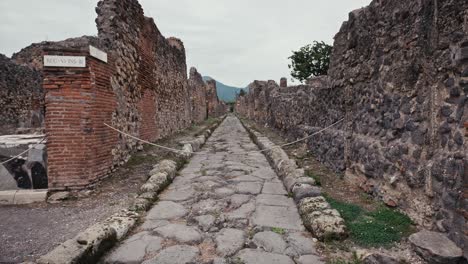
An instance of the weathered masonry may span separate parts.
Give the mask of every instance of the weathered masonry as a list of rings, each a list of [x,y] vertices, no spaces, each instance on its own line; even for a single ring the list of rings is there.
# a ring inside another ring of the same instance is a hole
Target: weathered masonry
[[[137,0],[103,0],[98,3],[97,12],[98,37],[83,37],[57,42],[46,42],[31,45],[13,56],[13,61],[40,73],[43,77],[42,104],[45,108],[45,126],[48,157],[47,168],[49,189],[55,190],[83,188],[98,181],[109,174],[114,168],[126,162],[134,151],[142,146],[137,141],[119,134],[104,125],[107,124],[134,136],[151,141],[168,136],[208,117],[221,115],[226,109],[224,103],[219,101],[214,88],[203,82],[198,83],[188,79],[184,44],[178,38],[165,38],[159,31],[152,18],[145,17],[142,8]]]
[[[412,1],[398,0],[392,1],[374,0],[368,7],[351,12],[348,21],[343,24],[335,40],[329,76],[312,79],[305,85],[283,88],[272,81],[251,83],[249,95],[239,98],[236,110],[243,115],[279,130],[292,139],[310,134],[345,117],[344,122],[314,137],[307,143],[310,151],[321,161],[337,171],[345,172],[346,179],[358,184],[367,192],[381,199],[390,206],[397,206],[404,210],[419,224],[448,234],[467,254],[468,182],[468,147],[466,133],[468,118],[468,1],[436,1],[432,0]]]

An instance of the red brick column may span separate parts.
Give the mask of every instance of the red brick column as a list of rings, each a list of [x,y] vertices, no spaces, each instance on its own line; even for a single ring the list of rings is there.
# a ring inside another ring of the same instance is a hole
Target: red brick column
[[[49,189],[53,190],[82,188],[91,184],[108,174],[113,164],[112,155],[112,149],[118,141],[118,136],[103,125],[104,122],[111,123],[113,112],[116,106],[116,99],[110,85],[110,77],[112,73],[112,67],[108,64],[91,57],[88,52],[68,50],[47,50],[46,55],[86,56],[86,68],[78,68],[44,67],[44,79],[43,86],[46,93],[45,103],[46,107],[46,114],[45,121],[46,127],[48,155],[48,171]]]

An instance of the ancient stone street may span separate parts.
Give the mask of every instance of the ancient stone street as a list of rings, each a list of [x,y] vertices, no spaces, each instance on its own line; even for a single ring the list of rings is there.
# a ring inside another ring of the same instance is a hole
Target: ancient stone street
[[[170,186],[160,195],[159,200],[148,213],[142,224],[133,235],[126,239],[104,258],[106,263],[173,263],[237,263],[254,264],[322,263],[318,257],[312,237],[304,228],[294,201],[289,197],[280,180],[264,156],[253,142],[239,120],[233,116],[228,116],[213,134],[206,144],[190,161]]]

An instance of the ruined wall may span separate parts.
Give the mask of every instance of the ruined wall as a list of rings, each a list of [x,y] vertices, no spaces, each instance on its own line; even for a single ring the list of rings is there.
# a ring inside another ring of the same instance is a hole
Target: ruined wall
[[[206,96],[207,108],[208,116],[212,117],[216,117],[220,116],[228,111],[228,107],[224,102],[219,100],[217,93],[217,89],[216,82],[215,80],[207,80],[206,83]]]
[[[338,121],[344,117],[343,89],[331,89],[328,87],[315,87],[304,85],[296,86],[285,88],[281,87],[274,81],[256,81],[249,85],[249,93],[244,96],[239,98],[236,109],[241,114],[255,120],[259,123],[278,130],[292,141],[318,131]],[[315,155],[318,159],[336,171],[344,171],[345,167],[344,160],[344,141],[343,124],[340,123],[330,129],[311,138],[308,142],[310,152]],[[326,115],[323,111],[327,111]]]
[[[194,122],[204,121],[208,115],[213,116],[221,114],[221,103],[217,100],[216,87],[213,92],[203,82],[199,83],[200,76],[195,70],[190,81],[188,80],[184,45],[179,39],[162,37],[152,18],[144,17],[143,11],[137,0],[103,0],[98,3],[96,20],[99,34],[98,38],[87,37],[65,40],[66,46],[61,43],[31,45],[15,56],[17,60],[31,67],[39,67],[41,54],[51,55],[86,56],[86,68],[44,67],[44,81],[43,86],[46,91],[46,127],[48,139],[49,166],[49,189],[83,188],[103,178],[116,167],[125,163],[133,152],[141,147],[141,142],[117,133],[104,124],[108,124],[124,132],[148,141],[153,141],[168,136],[189,126]],[[89,44],[98,47],[108,54],[108,62],[102,61],[90,55]]]
[[[200,73],[198,73],[197,69],[192,67],[190,70],[189,85],[191,116],[192,121],[196,123],[204,120],[208,117],[207,98],[207,92],[206,83],[204,82]]]
[[[44,94],[41,86],[42,76],[40,72],[16,64],[6,56],[0,54],[0,131],[0,135],[7,134],[11,134],[27,132],[43,127],[44,115]]]
[[[113,115],[112,124],[118,128],[133,135],[140,135],[147,140],[153,140],[167,136],[174,132],[186,127],[191,123],[190,116],[189,98],[184,45],[180,40],[173,38],[166,39],[159,31],[152,18],[145,17],[141,5],[135,0],[118,1],[114,0],[99,1],[96,11],[98,15],[97,22],[99,38],[115,60],[114,64],[115,72],[111,77],[111,85],[117,97],[117,109]],[[114,153],[120,153],[123,158],[138,144],[134,140],[128,140],[117,147]]]
[[[90,45],[97,47],[102,49],[103,48],[100,42],[99,38],[92,36],[81,36],[83,37],[70,38],[60,41],[43,41],[38,43],[34,43],[22,49],[18,52],[14,53],[11,58],[15,63],[24,66],[35,69],[41,71],[43,68],[43,58],[46,49],[81,49],[85,48]]]
[[[463,125],[468,119],[467,101],[468,91],[468,1],[437,1],[432,0],[412,1],[399,0],[393,1],[374,0],[368,7],[350,13],[349,21],[345,22],[336,36],[329,74],[330,84],[313,81],[309,82],[311,88],[292,87],[270,90],[270,106],[261,110],[272,116],[267,124],[282,129],[285,134],[295,134],[300,123],[310,127],[323,127],[340,116],[345,116],[345,121],[335,136],[328,136],[328,132],[318,139],[320,143],[309,141],[310,151],[316,151],[314,144],[321,144],[324,154],[318,154],[320,159],[336,170],[346,171],[346,178],[359,184],[368,192],[391,206],[398,206],[405,211],[418,223],[449,234],[450,238],[467,251],[466,217],[467,213],[467,198],[463,194],[463,186],[466,182],[468,145],[464,137],[465,129]],[[240,100],[241,113],[259,119],[259,114],[255,115],[255,107],[263,107],[261,93],[251,91],[250,95]],[[335,160],[343,160],[343,166],[335,166]],[[343,155],[326,155],[337,150]],[[280,94],[281,89],[287,90],[283,95],[271,96],[276,93]],[[335,143],[342,137],[343,144]]]

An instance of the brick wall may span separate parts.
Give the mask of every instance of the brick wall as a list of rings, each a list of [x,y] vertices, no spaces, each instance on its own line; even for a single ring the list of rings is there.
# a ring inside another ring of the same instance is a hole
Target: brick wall
[[[105,0],[99,2],[96,10],[98,14],[97,23],[99,34],[98,38],[88,37],[73,39],[56,44],[38,45],[25,50],[16,58],[27,63],[29,54],[34,57],[33,62],[40,62],[36,54],[86,56],[87,64],[85,68],[65,68],[43,67],[44,80],[43,85],[46,92],[46,129],[49,158],[48,165],[49,189],[83,188],[103,178],[116,167],[125,163],[142,144],[137,141],[119,134],[104,125],[106,123],[127,133],[145,140],[152,141],[168,136],[208,117],[221,115],[227,108],[218,99],[215,85],[209,86],[197,79],[202,77],[196,75],[192,81],[188,80],[184,45],[178,38],[165,38],[159,31],[152,18],[144,17],[142,8],[137,0]],[[107,52],[108,56],[108,64],[89,55],[89,43]]]
[[[48,176],[50,189],[77,188],[89,185],[108,173],[113,164],[112,149],[119,137],[102,124],[110,121],[116,106],[115,96],[110,86],[109,77],[112,71],[111,66],[89,56],[87,52],[79,51],[62,51],[47,51],[51,55],[87,56],[87,68],[44,68],[44,78],[43,87],[46,92],[46,131],[48,139],[47,145],[48,151]]]

